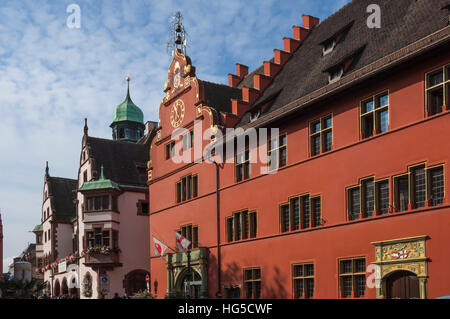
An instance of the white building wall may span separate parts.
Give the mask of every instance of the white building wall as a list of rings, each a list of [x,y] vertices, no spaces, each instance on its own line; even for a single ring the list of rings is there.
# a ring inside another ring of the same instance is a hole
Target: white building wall
[[[64,224],[60,223],[57,225],[56,232],[56,237],[57,243],[56,249],[58,253],[57,259],[60,259],[68,256],[72,254],[73,252],[73,229],[72,224]]]

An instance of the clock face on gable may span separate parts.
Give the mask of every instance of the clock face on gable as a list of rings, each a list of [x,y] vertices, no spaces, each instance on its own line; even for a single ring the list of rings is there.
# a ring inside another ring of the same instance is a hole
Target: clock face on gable
[[[177,100],[172,106],[170,113],[170,120],[173,127],[176,128],[180,126],[184,118],[185,112],[185,106],[183,101],[181,100]]]

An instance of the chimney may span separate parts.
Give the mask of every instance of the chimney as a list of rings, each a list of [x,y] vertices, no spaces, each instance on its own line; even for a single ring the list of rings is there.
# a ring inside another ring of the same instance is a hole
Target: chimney
[[[303,25],[303,27],[307,29],[311,29],[315,27],[315,26],[319,24],[320,20],[321,19],[308,15],[302,15]]]
[[[238,77],[243,78],[247,75],[248,75],[249,67],[238,63],[236,65],[236,72]]]
[[[310,31],[310,30],[304,27],[297,26],[293,26],[293,38],[296,40],[303,41],[306,37]]]

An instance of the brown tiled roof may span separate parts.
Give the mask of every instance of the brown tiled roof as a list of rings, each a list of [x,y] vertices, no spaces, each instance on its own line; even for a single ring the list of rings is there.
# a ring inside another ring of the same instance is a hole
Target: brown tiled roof
[[[105,177],[121,185],[136,186],[146,187],[146,165],[149,159],[149,151],[151,140],[150,138],[146,143],[136,143],[124,141],[119,141],[97,138],[88,136],[86,142],[89,149],[89,155],[92,160],[93,170],[97,171],[97,176],[100,176],[101,165],[104,165],[104,173]]]
[[[278,109],[327,85],[329,68],[345,61],[345,58],[362,49],[358,58],[346,72],[344,76],[352,73],[398,50],[447,26],[449,22],[449,11],[443,7],[449,4],[450,0],[435,0],[431,1],[419,0],[380,0],[375,2],[371,0],[354,0],[329,17],[313,29],[310,34],[299,47],[254,104],[263,103],[273,97],[275,92],[280,92],[263,115]],[[322,51],[323,47],[322,43],[333,36],[337,31],[351,25],[345,38],[339,42],[331,53],[323,56]],[[369,15],[366,10],[371,3],[377,3],[381,8],[381,28],[368,29],[366,21]],[[241,119],[237,126],[247,125],[250,120],[250,114],[246,113]]]
[[[248,87],[253,87],[254,82],[253,81],[253,76],[258,74],[260,75],[264,74],[264,65],[261,65],[261,66],[257,68],[246,76],[244,78],[238,85],[237,87],[239,88]]]
[[[64,178],[47,176],[48,193],[53,211],[53,220],[63,222],[68,222],[76,216],[76,206],[73,200],[77,197],[75,192],[77,188],[77,180],[70,179]]]
[[[208,106],[213,108],[220,112],[231,113],[231,99],[241,99],[242,97],[241,89],[235,88],[225,85],[204,81],[200,81],[203,85],[204,89],[204,98],[208,104]]]

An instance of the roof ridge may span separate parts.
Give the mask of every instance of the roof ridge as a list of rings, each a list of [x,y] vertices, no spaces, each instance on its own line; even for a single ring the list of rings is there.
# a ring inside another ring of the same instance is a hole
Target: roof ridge
[[[64,180],[73,181],[77,182],[77,179],[70,178],[60,177],[49,176],[48,179],[55,179]]]
[[[231,89],[238,89],[236,88],[230,87],[230,86],[225,84],[213,82],[211,81],[201,80],[202,82],[212,84],[219,86],[226,87],[224,88]]]
[[[144,145],[142,144],[138,144],[134,142],[122,140],[115,140],[104,138],[89,136],[88,135],[88,139],[93,139],[103,141],[119,144],[136,145]]]
[[[318,26],[323,23],[330,19],[341,11],[343,10],[354,2],[356,1],[354,0],[352,0],[350,1],[343,6],[338,9],[322,21],[320,21],[318,25],[316,26]]]

